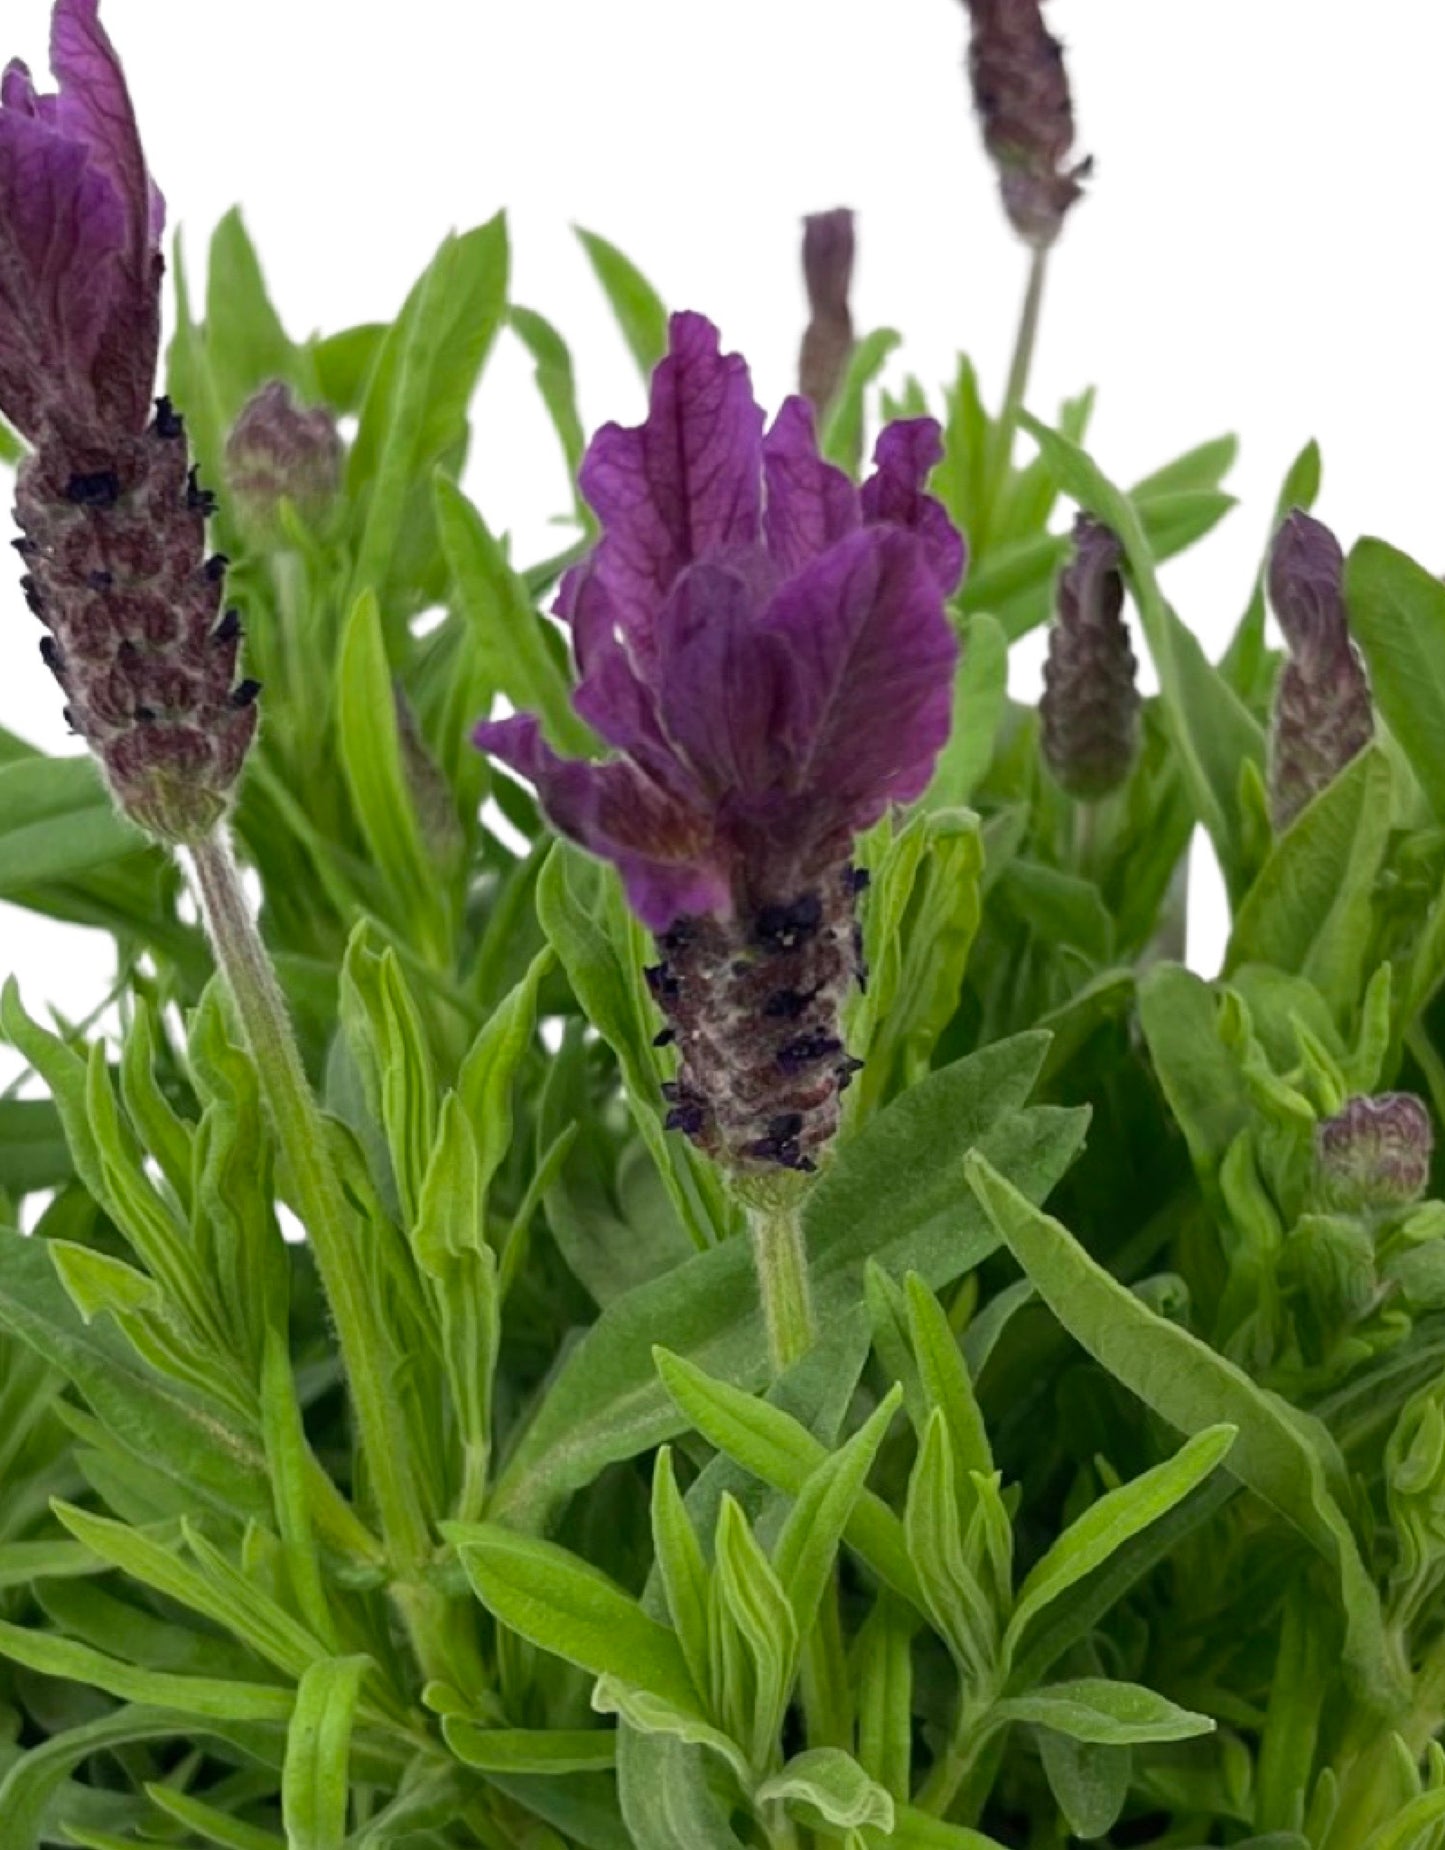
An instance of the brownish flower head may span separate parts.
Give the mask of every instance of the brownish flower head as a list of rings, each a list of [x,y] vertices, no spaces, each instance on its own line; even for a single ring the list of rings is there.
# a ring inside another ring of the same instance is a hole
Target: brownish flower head
[[[1070,92],[1061,46],[1044,24],[1040,0],[966,0],[972,24],[969,73],[986,147],[998,170],[1004,207],[1018,235],[1033,248],[1044,248],[1055,242],[1067,211],[1079,197],[1091,164],[1087,158],[1070,164],[1074,127]]]
[[[1270,739],[1269,790],[1274,825],[1281,830],[1373,739],[1373,706],[1363,663],[1350,636],[1343,593],[1344,558],[1336,538],[1323,524],[1296,508],[1283,522],[1272,548],[1268,575],[1270,599],[1291,652],[1277,683]]]
[[[1315,1134],[1317,1170],[1333,1205],[1351,1211],[1405,1207],[1419,1199],[1428,1184],[1433,1146],[1433,1130],[1428,1110],[1414,1094],[1400,1092],[1350,1098],[1336,1116],[1318,1123]]]
[[[812,402],[820,424],[841,385],[853,350],[854,336],[849,300],[855,253],[854,215],[847,207],[805,217],[802,262],[811,318],[804,334],[799,359],[799,391]]]
[[[342,443],[334,417],[326,407],[305,408],[298,404],[288,384],[278,380],[265,385],[245,404],[228,437],[225,455],[226,487],[239,519],[260,536],[274,534],[281,503],[288,500],[310,522],[324,515],[341,486]]]
[[[1044,673],[1045,690],[1040,703],[1041,743],[1050,769],[1061,787],[1080,800],[1096,800],[1118,787],[1129,776],[1138,748],[1140,698],[1136,684],[1137,667],[1123,616],[1122,547],[1113,531],[1088,515],[1080,515],[1074,531],[1075,557],[1060,578]]]

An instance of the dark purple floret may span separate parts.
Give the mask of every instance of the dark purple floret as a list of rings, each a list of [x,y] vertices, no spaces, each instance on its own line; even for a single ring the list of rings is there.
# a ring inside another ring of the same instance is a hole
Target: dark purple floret
[[[1082,194],[1082,182],[1092,167],[1088,159],[1070,162],[1074,136],[1072,104],[1061,44],[1046,29],[1040,0],[965,0],[972,24],[969,73],[985,144],[998,172],[1005,211],[1022,240],[1039,249],[1055,242],[1067,212]]]
[[[1122,785],[1132,769],[1138,749],[1140,698],[1136,683],[1137,666],[1123,617],[1122,546],[1113,531],[1088,515],[1080,515],[1074,530],[1074,557],[1060,578],[1044,673],[1045,690],[1040,702],[1041,746],[1050,769],[1061,786],[1079,800],[1095,801]]]
[[[855,250],[854,214],[848,208],[841,208],[804,218],[802,264],[810,312],[799,355],[799,392],[810,401],[821,423],[844,380],[854,343],[850,296]]]
[[[1270,600],[1290,650],[1277,682],[1270,738],[1269,792],[1275,828],[1283,830],[1314,796],[1318,795],[1374,737],[1373,709],[1364,664],[1350,636],[1343,590],[1344,556],[1336,538],[1326,526],[1297,508],[1285,519],[1272,546],[1268,576]]]
[[[0,82],[0,410],[32,443],[15,488],[28,604],[48,629],[46,658],[67,693],[66,719],[96,754],[120,807],[161,839],[192,842],[208,835],[225,808],[256,725],[253,683],[234,684],[236,634],[216,625],[217,578],[205,565],[204,520],[214,502],[188,472],[182,422],[167,398],[152,400],[158,356],[163,203],[148,175],[121,66],[98,18],[98,0],[56,0],[50,52],[59,91],[38,95],[23,64],[11,63]]]
[[[657,934],[663,961],[647,978],[676,1035],[684,1102],[703,1106],[695,1141],[739,1169],[757,1168],[763,1143],[779,1147],[771,1162],[800,1167],[837,1127],[839,1008],[853,978],[856,881],[848,873],[854,839],[889,809],[921,795],[949,730],[956,645],[944,604],[963,574],[964,544],[924,485],[942,450],[930,419],[892,424],[878,440],[875,475],[860,489],[819,456],[808,402],[788,399],[766,436],[741,358],[721,354],[715,329],[700,316],[682,313],[671,321],[669,352],[654,374],[648,418],[640,428],[603,427],[590,446],[580,480],[603,531],[590,556],[565,579],[557,610],[571,625],[580,677],[573,704],[615,754],[589,763],[557,758],[530,714],[480,726],[477,742],[531,781],[553,826],[618,867],[634,911]],[[795,1112],[803,1118],[797,1137],[774,1137],[768,1124]]]
[[[1332,1206],[1352,1211],[1383,1210],[1407,1206],[1420,1198],[1428,1184],[1433,1146],[1433,1128],[1425,1104],[1413,1094],[1397,1093],[1350,1098],[1339,1114],[1316,1125],[1316,1158],[1321,1180]]]

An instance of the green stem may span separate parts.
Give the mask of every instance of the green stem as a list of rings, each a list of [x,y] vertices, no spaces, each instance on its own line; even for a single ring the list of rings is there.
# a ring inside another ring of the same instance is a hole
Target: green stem
[[[986,499],[978,544],[981,548],[992,524],[1011,464],[1014,439],[1029,380],[1039,325],[1049,249],[1036,247],[1031,255],[1026,291],[1017,330],[1003,404],[988,445],[985,485]]]
[[[299,1215],[305,1225],[335,1322],[363,1452],[392,1568],[403,1577],[415,1575],[430,1551],[430,1539],[408,1466],[409,1454],[397,1398],[388,1388],[389,1373],[356,1223],[331,1165],[322,1117],[308,1083],[274,971],[253,919],[228,842],[220,833],[190,850],[208,930],[253,1059]]]
[[[755,1267],[766,1328],[773,1375],[777,1377],[812,1348],[818,1334],[812,1306],[807,1257],[797,1198],[786,1201],[748,1204]]]

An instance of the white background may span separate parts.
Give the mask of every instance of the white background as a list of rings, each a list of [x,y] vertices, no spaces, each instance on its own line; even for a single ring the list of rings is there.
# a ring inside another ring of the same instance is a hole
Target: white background
[[[152,167],[198,267],[210,226],[240,199],[292,333],[390,315],[444,231],[510,209],[516,300],[542,308],[572,342],[586,425],[640,414],[642,391],[568,226],[597,228],[634,257],[671,305],[702,308],[749,358],[765,405],[790,389],[803,308],[795,251],[802,213],[846,203],[860,212],[855,321],[904,331],[900,363],[933,387],[966,347],[997,398],[1024,274],[978,144],[961,69],[966,23],[958,0],[648,0],[261,0],[199,8],[190,0],[105,0],[102,14],[125,59]],[[1445,566],[1440,442],[1445,383],[1440,269],[1445,8],[1429,0],[1080,0],[1052,0],[1047,17],[1067,45],[1082,150],[1096,155],[1097,177],[1055,254],[1031,402],[1043,416],[1087,382],[1100,388],[1090,447],[1125,482],[1202,438],[1237,429],[1244,447],[1232,484],[1243,504],[1200,550],[1165,569],[1170,595],[1217,653],[1242,609],[1282,469],[1309,435],[1325,450],[1324,515],[1348,545],[1360,531],[1382,533],[1433,567]],[[479,430],[467,485],[525,562],[555,545],[547,520],[566,504],[561,464],[522,355],[509,340],[498,347],[477,403]],[[48,999],[81,1014],[104,988],[104,943],[0,907],[0,967],[19,971],[32,1007]],[[48,748],[69,750],[12,569],[0,561],[0,720]],[[40,0],[6,0],[0,49],[44,68],[46,13]],[[1207,868],[1197,880],[1191,961],[1210,969],[1221,945],[1223,910]],[[1039,657],[1026,647],[1015,672],[1028,688]]]

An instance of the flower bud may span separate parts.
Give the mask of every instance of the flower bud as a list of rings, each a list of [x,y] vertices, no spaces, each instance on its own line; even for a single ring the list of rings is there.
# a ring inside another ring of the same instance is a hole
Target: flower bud
[[[811,317],[803,338],[799,360],[799,391],[811,401],[821,424],[844,378],[855,341],[849,303],[855,248],[853,212],[845,207],[804,218],[802,261]]]
[[[1080,515],[1074,530],[1075,557],[1061,577],[1044,670],[1045,690],[1040,703],[1041,741],[1046,761],[1059,784],[1074,798],[1092,802],[1119,787],[1130,774],[1138,748],[1140,698],[1135,681],[1137,668],[1123,616],[1122,546],[1114,532],[1088,515]]]
[[[1356,1096],[1348,1100],[1340,1113],[1317,1124],[1315,1135],[1316,1165],[1323,1192],[1333,1206],[1348,1212],[1398,1209],[1418,1200],[1428,1184],[1433,1143],[1432,1125],[1424,1104],[1411,1093],[1388,1093],[1376,1097]]]
[[[1335,536],[1322,524],[1296,508],[1284,521],[1272,547],[1268,574],[1270,599],[1291,653],[1277,684],[1270,741],[1269,794],[1275,828],[1280,831],[1370,743],[1374,730],[1372,704],[1363,663],[1349,633],[1343,590],[1344,558]]]
[[[227,439],[224,462],[227,485],[238,519],[258,536],[275,536],[281,501],[289,501],[309,524],[317,522],[326,512],[341,486],[342,442],[333,416],[327,407],[302,408],[286,383],[278,380],[261,387],[244,406]]]
[[[1082,194],[1081,182],[1092,166],[1087,158],[1067,167],[1074,136],[1072,105],[1061,45],[1046,29],[1039,0],[966,0],[972,23],[969,74],[986,147],[998,171],[1004,208],[1019,237],[1038,250],[1055,242],[1068,209]]]

